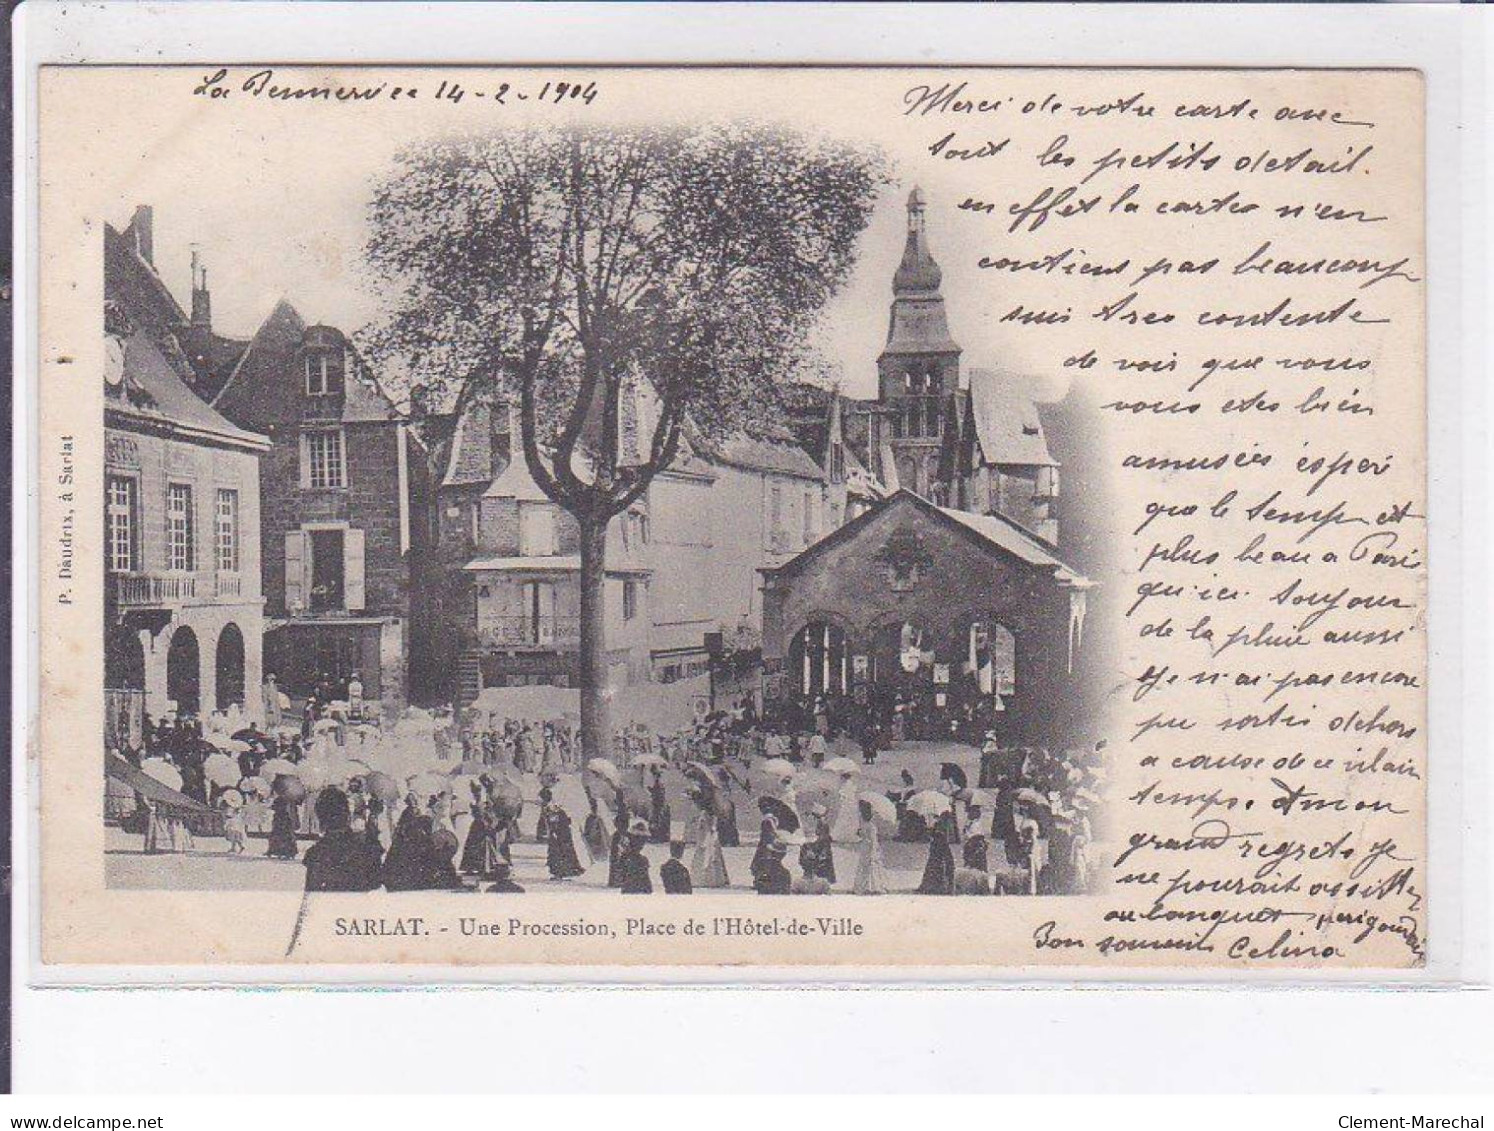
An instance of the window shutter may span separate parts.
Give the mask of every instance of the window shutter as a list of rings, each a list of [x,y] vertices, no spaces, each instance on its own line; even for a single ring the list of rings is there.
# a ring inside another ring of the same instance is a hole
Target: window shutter
[[[301,611],[305,605],[305,596],[307,589],[305,577],[307,564],[306,537],[303,531],[294,530],[285,532],[285,605],[289,614]]]
[[[365,589],[365,534],[363,530],[349,529],[344,534],[344,587],[346,608],[350,611],[364,610],[366,604]]]
[[[308,489],[310,485],[310,441],[308,435],[302,431],[299,436],[299,484],[302,489]]]

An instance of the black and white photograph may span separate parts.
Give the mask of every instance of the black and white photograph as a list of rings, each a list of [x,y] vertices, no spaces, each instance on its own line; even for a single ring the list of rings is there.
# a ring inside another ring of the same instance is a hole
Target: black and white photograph
[[[1421,968],[1427,963],[1427,572],[1421,79],[1412,71],[733,67],[221,65],[53,68],[41,73],[43,678],[41,722],[43,954],[75,962],[591,970],[601,967],[1242,969]]]
[[[1109,762],[1104,714],[1115,634],[1104,629],[1113,557],[1098,407],[1059,372],[1027,372],[989,331],[968,348],[939,260],[960,254],[922,188],[878,150],[757,125],[498,129],[411,143],[386,161],[340,171],[363,197],[362,215],[327,217],[309,209],[194,227],[196,185],[125,209],[103,228],[105,370],[105,855],[109,887],[661,894],[1068,895],[1090,888]],[[301,273],[329,223],[361,231],[358,256],[334,282]]]

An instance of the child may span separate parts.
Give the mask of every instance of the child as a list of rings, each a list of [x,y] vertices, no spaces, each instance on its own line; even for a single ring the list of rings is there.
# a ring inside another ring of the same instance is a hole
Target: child
[[[666,894],[693,894],[693,887],[689,870],[682,859],[686,844],[681,840],[672,840],[669,847],[670,857],[660,868],[660,877]]]
[[[241,855],[246,851],[247,837],[247,827],[246,818],[242,808],[231,807],[225,802],[219,804],[226,810],[224,821],[224,835],[228,842],[229,850],[233,855]]]

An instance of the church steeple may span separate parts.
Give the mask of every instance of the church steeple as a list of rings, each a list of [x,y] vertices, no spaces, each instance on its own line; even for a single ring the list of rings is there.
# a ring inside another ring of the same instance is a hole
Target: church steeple
[[[942,273],[928,248],[925,226],[925,202],[921,189],[915,186],[907,199],[907,238],[901,263],[894,277],[894,292],[899,295],[926,292],[938,292],[942,281]]]
[[[907,236],[901,261],[894,275],[893,286],[894,297],[884,355],[959,354],[959,346],[951,339],[941,291],[942,272],[929,249],[925,223],[925,199],[920,188],[914,186],[907,200]]]
[[[922,190],[914,186],[907,199],[907,232],[903,255],[893,277],[893,294],[886,345],[878,361],[880,403],[888,415],[892,433],[890,443],[900,484],[929,499],[941,495],[939,476],[941,450],[957,436],[959,420],[955,404],[959,387],[960,348],[951,337],[941,290],[942,273],[929,248],[925,220],[926,203]]]

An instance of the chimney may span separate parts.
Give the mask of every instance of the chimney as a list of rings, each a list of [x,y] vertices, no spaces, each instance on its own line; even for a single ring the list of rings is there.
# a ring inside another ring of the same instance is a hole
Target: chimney
[[[198,250],[194,247],[191,253],[192,292],[191,299],[191,327],[205,336],[211,335],[211,301],[207,283],[207,270],[201,263]]]
[[[153,266],[153,208],[149,205],[141,205],[136,208],[128,229],[133,238],[134,249],[146,263]]]

